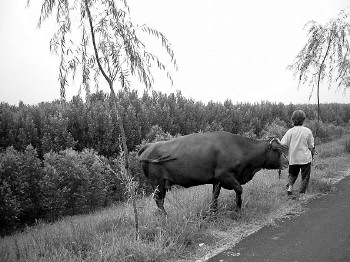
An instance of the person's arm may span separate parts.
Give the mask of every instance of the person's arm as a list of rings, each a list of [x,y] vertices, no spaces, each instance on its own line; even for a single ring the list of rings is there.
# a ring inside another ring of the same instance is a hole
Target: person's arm
[[[289,133],[290,134],[289,130],[288,130],[283,137],[281,141],[281,144],[284,145],[285,145],[289,147],[290,145],[290,137]]]
[[[309,133],[307,141],[309,150],[311,151],[312,157],[314,157],[315,151],[315,147],[313,134],[312,133],[310,129],[310,133]]]

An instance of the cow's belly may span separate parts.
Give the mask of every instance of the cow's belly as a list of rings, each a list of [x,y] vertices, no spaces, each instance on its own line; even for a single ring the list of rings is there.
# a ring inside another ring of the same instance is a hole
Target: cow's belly
[[[195,160],[187,161],[191,159],[187,159],[186,161],[180,161],[177,160],[169,162],[164,165],[164,172],[163,177],[169,180],[173,183],[184,187],[188,187],[200,185],[205,184],[210,184],[214,183],[214,169],[211,163],[207,161]]]

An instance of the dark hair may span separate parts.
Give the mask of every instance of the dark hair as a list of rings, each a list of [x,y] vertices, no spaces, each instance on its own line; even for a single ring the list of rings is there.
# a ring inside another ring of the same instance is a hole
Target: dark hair
[[[305,115],[304,111],[300,110],[295,110],[292,115],[291,117],[292,123],[293,121],[294,126],[299,126],[303,125],[304,120],[306,119],[306,115]]]

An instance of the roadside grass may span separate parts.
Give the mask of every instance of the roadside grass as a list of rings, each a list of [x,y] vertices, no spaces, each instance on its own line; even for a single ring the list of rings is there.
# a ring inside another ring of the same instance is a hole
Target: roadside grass
[[[259,229],[264,225],[273,224],[276,219],[297,215],[303,212],[303,203],[309,199],[322,195],[332,190],[333,184],[349,174],[350,165],[349,154],[344,151],[344,139],[321,145],[317,148],[318,154],[312,169],[312,176],[306,196],[306,200],[301,201],[289,199],[286,195],[286,187],[287,171],[282,171],[282,176],[280,180],[276,171],[261,171],[256,174],[252,181],[243,186],[242,208],[240,212],[235,211],[235,193],[227,190],[222,190],[219,200],[219,210],[215,215],[210,212],[212,186],[207,185],[185,189],[174,189],[166,195],[165,207],[168,213],[167,217],[158,214],[154,201],[149,197],[140,198],[137,203],[140,221],[140,228],[138,240],[135,233],[132,207],[131,203],[123,203],[89,215],[68,217],[51,224],[38,222],[36,226],[27,228],[24,232],[5,237],[0,240],[0,261],[26,261],[30,262],[65,261],[73,262],[78,261],[118,261],[122,262],[173,261],[202,261],[222,250],[233,245],[243,238]],[[300,184],[300,179],[297,180],[296,190]]]

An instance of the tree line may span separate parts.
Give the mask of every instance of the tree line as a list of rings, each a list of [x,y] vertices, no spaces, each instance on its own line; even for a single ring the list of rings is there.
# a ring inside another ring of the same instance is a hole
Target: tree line
[[[140,96],[136,90],[128,92],[119,92],[117,96],[121,105],[121,111],[126,131],[128,148],[133,151],[142,141],[150,130],[152,126],[157,125],[173,136],[179,134],[183,135],[195,132],[215,130],[223,130],[238,134],[248,134],[259,139],[263,134],[264,128],[278,118],[281,124],[287,127],[291,126],[290,116],[296,108],[304,110],[313,129],[317,116],[317,105],[303,104],[295,105],[263,101],[259,103],[233,103],[230,99],[223,102],[210,102],[206,104],[186,98],[180,92],[169,94],[159,92],[145,93]],[[78,96],[74,97],[69,102],[58,100],[51,102],[45,102],[35,105],[26,105],[20,102],[18,106],[0,103],[0,150],[4,151],[7,147],[12,146],[17,150],[24,151],[29,144],[37,150],[39,157],[50,151],[58,152],[67,148],[72,148],[80,152],[86,148],[93,149],[105,157],[112,157],[119,154],[120,145],[119,141],[120,133],[117,126],[117,117],[113,111],[111,102],[108,95],[102,92],[92,94],[85,102]],[[345,127],[350,121],[350,104],[332,104],[322,104],[320,116],[324,130],[329,124],[338,127]],[[318,139],[327,140],[332,133],[327,132],[323,134],[321,129]]]
[[[4,233],[26,224],[32,223],[38,219],[53,221],[63,216],[86,213],[125,199],[126,185],[118,175],[122,167],[121,144],[119,129],[109,96],[101,91],[90,96],[85,102],[78,96],[69,101],[60,100],[32,105],[26,105],[21,102],[16,106],[5,103],[0,103],[0,232]],[[322,104],[322,123],[317,123],[317,105],[298,105],[266,102],[254,103],[234,103],[228,100],[223,103],[215,102],[203,103],[186,98],[179,92],[170,95],[159,92],[144,93],[140,96],[136,91],[118,93],[130,154],[130,169],[139,194],[147,194],[153,192],[141,172],[136,156],[138,148],[142,143],[169,139],[177,135],[216,130],[223,130],[254,138],[262,138],[274,135],[281,137],[291,125],[290,116],[295,109],[304,109],[308,118],[307,124],[313,130],[318,132],[317,139],[322,142],[342,136],[345,132],[349,132],[350,104]]]

